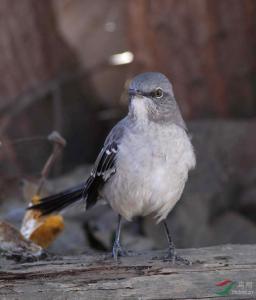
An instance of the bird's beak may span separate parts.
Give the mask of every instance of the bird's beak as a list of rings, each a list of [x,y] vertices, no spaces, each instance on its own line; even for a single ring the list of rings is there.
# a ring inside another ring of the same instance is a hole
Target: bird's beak
[[[133,97],[136,96],[143,97],[143,93],[141,91],[134,89],[129,89],[128,92],[129,96]]]

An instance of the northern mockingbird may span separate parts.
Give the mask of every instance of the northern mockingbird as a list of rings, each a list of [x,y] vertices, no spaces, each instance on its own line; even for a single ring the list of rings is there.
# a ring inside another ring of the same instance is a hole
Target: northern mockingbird
[[[169,245],[168,258],[182,260],[175,252],[175,248],[165,221],[166,217],[180,198],[187,180],[189,170],[195,167],[196,162],[193,148],[189,137],[187,133],[187,129],[175,99],[171,83],[162,73],[148,72],[136,76],[132,81],[128,89],[129,101],[129,111],[126,117],[117,123],[106,138],[104,145],[96,160],[90,175],[84,184],[55,195],[42,199],[41,203],[30,208],[40,210],[43,215],[62,209],[81,199],[86,200],[86,207],[90,208],[99,200],[104,199],[119,216],[115,239],[112,252],[114,258],[124,254],[120,244],[121,216],[130,222],[134,216],[146,216],[151,214],[155,215],[156,223],[163,222]]]

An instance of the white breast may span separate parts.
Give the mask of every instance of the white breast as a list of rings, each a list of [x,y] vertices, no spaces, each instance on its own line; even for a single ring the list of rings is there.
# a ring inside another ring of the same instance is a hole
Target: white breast
[[[186,133],[181,127],[174,125],[166,126],[158,125],[154,123],[144,132],[133,130],[127,132],[119,147],[117,159],[117,170],[114,176],[109,179],[102,192],[103,197],[109,202],[113,209],[128,220],[135,216],[141,215],[143,216],[154,213],[158,223],[165,218],[176,203],[180,198],[188,175],[188,171],[195,166],[195,158],[193,148],[189,139]]]

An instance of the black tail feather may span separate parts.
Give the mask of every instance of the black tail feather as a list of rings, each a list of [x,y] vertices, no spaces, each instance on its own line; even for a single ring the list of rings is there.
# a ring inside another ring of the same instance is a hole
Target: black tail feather
[[[40,211],[42,216],[43,215],[47,215],[51,213],[59,211],[72,204],[79,200],[83,197],[83,192],[85,188],[85,184],[83,184],[73,188],[69,189],[60,193],[42,199],[40,203],[32,206],[28,207],[28,209],[35,209]]]

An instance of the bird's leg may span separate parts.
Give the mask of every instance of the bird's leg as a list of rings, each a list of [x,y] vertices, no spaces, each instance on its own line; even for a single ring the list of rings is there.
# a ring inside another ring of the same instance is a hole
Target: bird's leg
[[[165,220],[163,223],[167,239],[168,243],[168,258],[173,260],[174,263],[175,261],[176,251],[175,246],[172,240],[169,230],[168,226]]]
[[[122,219],[121,215],[118,215],[118,222],[115,235],[115,238],[112,250],[112,255],[116,261],[119,255],[120,256],[125,256],[126,254],[126,253],[122,248],[120,244],[120,240],[121,226],[121,219]]]
[[[173,262],[171,263],[180,262],[189,265],[191,264],[190,261],[180,256],[176,255],[176,249],[170,234],[170,232],[167,224],[165,220],[163,223],[166,235],[168,242],[168,253],[166,259],[170,260]]]

